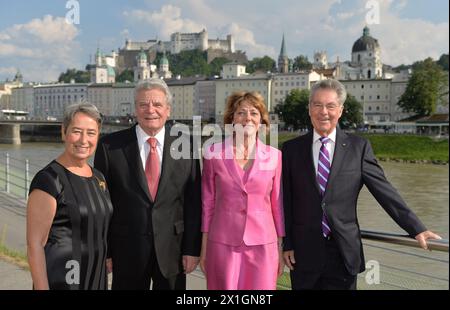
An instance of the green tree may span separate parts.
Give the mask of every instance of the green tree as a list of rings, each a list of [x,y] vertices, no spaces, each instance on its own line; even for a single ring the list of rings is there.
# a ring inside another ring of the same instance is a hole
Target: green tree
[[[309,61],[307,56],[303,55],[300,55],[294,58],[293,68],[295,71],[300,70],[308,70],[312,69],[312,63],[310,62]]]
[[[215,58],[209,65],[209,70],[208,75],[212,76],[213,75],[220,75],[221,69],[222,71],[222,66],[229,61],[227,58],[219,57],[217,58]]]
[[[267,71],[274,72],[276,69],[276,62],[272,58],[268,56],[261,57],[263,58],[257,57],[253,58],[247,65],[246,71],[249,73],[253,73],[257,71],[269,72]]]
[[[134,81],[134,74],[133,70],[126,69],[116,77],[116,82],[123,82],[127,81],[132,82]]]
[[[277,113],[280,119],[285,122],[286,126],[291,127],[295,130],[309,128],[311,124],[308,108],[310,92],[309,90],[305,90],[293,89],[286,97],[283,103],[280,104],[275,107],[275,113]],[[344,110],[340,120],[340,127],[344,129],[349,128],[355,128],[362,124],[363,120],[362,113],[362,105],[352,95],[348,95],[344,105]]]
[[[441,66],[442,69],[448,72],[449,70],[449,54],[444,54],[443,53],[437,62],[438,65]]]
[[[435,112],[438,101],[445,95],[445,89],[448,85],[448,81],[446,75],[439,65],[438,66],[430,57],[422,61],[414,63],[412,75],[408,82],[406,90],[401,97],[398,104],[405,112],[413,112],[421,116],[429,115]]]
[[[308,111],[309,97],[309,90],[305,90],[293,89],[286,97],[284,101],[276,106],[274,110],[278,115],[280,119],[284,122],[286,126],[291,127],[295,130],[306,128],[310,126],[310,120]]]
[[[349,94],[348,94],[347,98],[344,104],[344,110],[339,122],[340,123],[340,127],[344,129],[349,128],[356,128],[363,124],[362,107],[361,103],[357,101],[355,97]]]
[[[69,83],[72,79],[77,83],[88,83],[90,80],[90,75],[88,71],[82,71],[74,68],[72,69],[67,69],[66,72],[60,74],[59,78],[58,79],[59,82]]]
[[[180,75],[184,77],[190,76],[201,75],[208,75],[210,70],[206,59],[206,53],[198,50],[191,50],[187,51],[182,51],[178,54],[174,55],[168,54],[166,55],[169,61],[170,69],[174,75]]]
[[[411,65],[408,65],[402,64],[400,65],[392,68],[394,71],[399,72],[402,70],[410,69],[411,67]]]

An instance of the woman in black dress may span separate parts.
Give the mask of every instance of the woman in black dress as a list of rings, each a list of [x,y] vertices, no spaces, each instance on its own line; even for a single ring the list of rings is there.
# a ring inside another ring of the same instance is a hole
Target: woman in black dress
[[[106,266],[107,250],[107,237],[109,224],[112,213],[112,205],[103,175],[88,164],[88,158],[95,152],[101,126],[101,117],[96,107],[91,104],[83,103],[66,107],[62,129],[62,134],[66,149],[60,156],[36,174],[30,186],[30,192],[27,205],[27,243],[28,257],[34,289],[63,289],[74,290],[107,289],[107,270]]]

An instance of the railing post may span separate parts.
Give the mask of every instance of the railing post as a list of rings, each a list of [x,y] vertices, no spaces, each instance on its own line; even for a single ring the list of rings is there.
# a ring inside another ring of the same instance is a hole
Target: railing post
[[[9,153],[6,153],[6,158],[5,175],[5,190],[8,194],[10,191],[10,175],[9,168],[10,160]]]
[[[27,158],[25,161],[25,195],[24,195],[26,200],[28,198],[29,184],[29,161]]]

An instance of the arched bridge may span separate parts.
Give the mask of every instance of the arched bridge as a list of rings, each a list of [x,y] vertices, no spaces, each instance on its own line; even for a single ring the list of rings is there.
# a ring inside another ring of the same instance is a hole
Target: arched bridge
[[[59,129],[63,123],[61,121],[39,120],[10,120],[0,119],[0,144],[21,144],[21,126],[26,126],[27,128],[31,128],[30,132],[37,132],[43,128],[50,129],[47,127],[55,127],[51,129],[52,135],[56,135],[60,133]],[[105,123],[102,127],[102,134],[104,134],[120,130],[126,128],[130,126],[129,124],[113,123]]]

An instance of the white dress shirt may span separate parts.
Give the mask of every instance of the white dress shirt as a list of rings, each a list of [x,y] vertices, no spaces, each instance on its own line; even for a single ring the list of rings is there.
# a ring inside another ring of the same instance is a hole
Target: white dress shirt
[[[314,128],[312,149],[313,153],[314,166],[316,174],[317,175],[318,168],[319,152],[322,145],[322,144],[319,139],[322,137],[317,133],[315,129]],[[334,153],[336,142],[336,127],[327,137],[331,140],[325,145],[327,149],[330,156],[330,161],[332,164],[333,160]]]
[[[139,152],[143,168],[144,172],[145,170],[146,162],[148,155],[150,151],[150,145],[147,141],[151,136],[146,133],[138,124],[136,127],[136,132],[137,140],[139,148]],[[159,159],[159,168],[161,173],[164,141],[165,133],[165,126],[153,137],[157,139],[157,147],[156,147]]]

